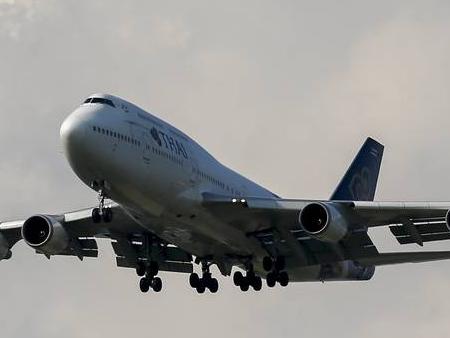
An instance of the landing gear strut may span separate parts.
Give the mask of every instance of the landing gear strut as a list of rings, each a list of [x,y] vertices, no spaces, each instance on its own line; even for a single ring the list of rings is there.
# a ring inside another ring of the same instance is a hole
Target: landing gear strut
[[[218,280],[212,277],[210,270],[211,263],[205,262],[207,261],[202,261],[202,275],[201,279],[197,273],[191,273],[189,280],[190,286],[195,289],[199,294],[203,294],[208,288],[211,293],[216,293],[219,288]]]
[[[269,272],[266,277],[267,286],[272,288],[276,285],[277,281],[282,287],[286,287],[289,283],[289,276],[287,272],[282,270],[286,269],[284,257],[280,256],[274,260],[270,257],[265,257],[263,261],[263,268]]]
[[[159,267],[157,262],[151,261],[146,267],[143,263],[139,263],[136,269],[138,276],[142,277],[139,284],[140,290],[144,293],[148,292],[151,287],[155,292],[160,292],[162,289],[162,281],[157,275],[159,271]]]
[[[113,217],[113,212],[111,208],[109,207],[105,207],[105,202],[106,196],[104,192],[104,186],[103,182],[100,186],[99,190],[99,197],[98,195],[99,203],[99,207],[92,210],[92,219],[93,223],[99,223],[102,221],[106,223],[110,223],[112,221]],[[98,187],[99,187],[98,183],[94,184],[92,185]]]
[[[233,281],[236,286],[240,287],[241,291],[245,292],[249,290],[250,286],[256,291],[260,291],[262,288],[262,279],[254,273],[253,267],[254,266],[250,264],[247,268],[246,271],[246,275],[244,276],[241,271],[238,271],[234,273],[233,277]]]

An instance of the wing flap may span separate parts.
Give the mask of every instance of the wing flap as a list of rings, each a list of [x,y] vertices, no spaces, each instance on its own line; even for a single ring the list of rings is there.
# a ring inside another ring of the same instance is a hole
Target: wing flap
[[[450,259],[450,251],[438,251],[434,252],[410,252],[388,253],[381,253],[375,256],[359,259],[358,262],[363,265],[370,266],[378,266],[399,264],[408,263],[418,263],[427,262]]]

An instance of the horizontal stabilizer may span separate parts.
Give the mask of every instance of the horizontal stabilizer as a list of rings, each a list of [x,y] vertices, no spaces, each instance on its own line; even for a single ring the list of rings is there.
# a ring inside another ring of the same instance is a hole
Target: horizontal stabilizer
[[[375,266],[390,265],[408,263],[419,263],[433,261],[450,259],[450,251],[437,251],[435,252],[410,252],[388,253],[381,253],[375,256],[359,259],[358,262],[363,265],[371,266],[373,265]]]

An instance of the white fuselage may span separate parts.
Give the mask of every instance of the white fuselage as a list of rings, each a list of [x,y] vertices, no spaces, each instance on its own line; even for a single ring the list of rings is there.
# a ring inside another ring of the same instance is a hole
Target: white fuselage
[[[61,137],[68,160],[74,171],[85,184],[92,187],[94,182],[103,182],[108,197],[118,203],[142,226],[166,240],[198,256],[207,255],[228,255],[230,250],[245,255],[263,250],[257,241],[248,237],[238,226],[229,224],[209,214],[202,206],[202,194],[209,193],[237,198],[244,196],[276,198],[272,193],[221,164],[193,140],[177,129],[128,102],[110,95],[95,95],[112,101],[115,107],[101,103],[87,103],[80,106],[66,119],[61,128]]]

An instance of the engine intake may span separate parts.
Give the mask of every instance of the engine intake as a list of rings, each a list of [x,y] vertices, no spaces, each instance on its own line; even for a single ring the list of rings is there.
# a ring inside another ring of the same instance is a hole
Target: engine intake
[[[311,203],[305,206],[299,215],[299,222],[301,226],[307,234],[322,241],[333,242],[337,242],[344,238],[348,232],[349,225],[345,218],[337,208],[331,204],[327,204],[315,202],[316,203]]]
[[[22,227],[22,236],[27,245],[37,250],[49,255],[58,254],[64,251],[69,247],[70,239],[62,224],[52,217],[43,215],[35,215],[25,221]]]

